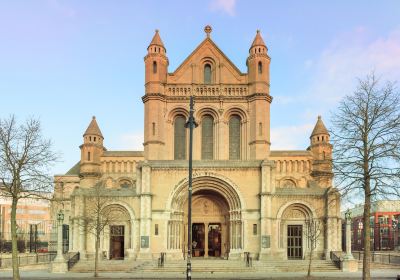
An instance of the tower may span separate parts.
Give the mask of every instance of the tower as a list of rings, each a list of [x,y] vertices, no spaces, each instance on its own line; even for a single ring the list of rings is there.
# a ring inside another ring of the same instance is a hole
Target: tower
[[[310,149],[313,156],[313,160],[312,175],[318,182],[322,186],[330,186],[333,177],[332,168],[332,146],[330,143],[330,135],[323,122],[321,116],[317,116],[319,117],[310,137]]]
[[[95,182],[101,175],[101,163],[100,159],[106,149],[104,148],[103,143],[104,138],[96,121],[95,115],[91,121],[83,136],[84,143],[80,147],[81,151],[80,170],[80,176],[83,180],[82,185],[86,187],[92,186]]]
[[[166,55],[166,50],[159,34],[159,30],[156,30],[152,40],[147,49],[148,52],[144,59],[145,63],[145,95],[142,99],[145,105],[144,128],[144,151],[145,159],[163,159],[164,153],[163,152],[165,144],[164,135],[163,113],[164,91],[165,85],[167,81],[168,67],[168,59]]]
[[[270,69],[270,58],[268,55],[268,49],[262,38],[259,29],[257,32],[249,51],[249,55],[246,62],[248,69],[249,100],[250,104],[250,159],[263,159],[268,156],[270,149],[270,105],[272,101],[269,90],[270,86],[269,67]]]

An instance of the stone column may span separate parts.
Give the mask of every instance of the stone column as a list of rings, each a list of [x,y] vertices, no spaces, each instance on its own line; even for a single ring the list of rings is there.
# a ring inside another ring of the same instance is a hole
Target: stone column
[[[65,259],[63,255],[62,248],[63,244],[62,231],[62,220],[58,220],[57,223],[57,253],[56,257],[52,263],[51,264],[51,272],[56,273],[64,273],[68,271],[67,261]]]
[[[209,224],[207,223],[205,223],[205,238],[204,251],[205,249],[204,257],[208,257],[208,241],[209,243],[208,238],[208,228]]]
[[[132,260],[136,259],[135,240],[135,222],[132,218],[130,221],[130,238],[129,236],[130,242],[130,247],[127,249],[128,259],[132,259]]]
[[[151,201],[152,203],[151,194],[151,168],[146,161],[142,165],[141,187],[140,204],[141,208],[140,215],[140,251],[137,259],[152,259],[152,256],[150,248],[151,242],[150,235],[151,237],[151,208],[152,210]]]
[[[341,263],[341,270],[345,272],[354,272],[358,270],[358,261],[353,258],[351,251],[351,215],[349,210],[347,210],[345,214],[346,222],[346,254],[343,259]]]

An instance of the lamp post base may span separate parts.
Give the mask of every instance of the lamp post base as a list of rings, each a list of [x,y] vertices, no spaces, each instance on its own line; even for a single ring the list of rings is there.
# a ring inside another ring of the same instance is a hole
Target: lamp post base
[[[50,265],[50,271],[53,273],[66,273],[68,271],[68,267],[67,262],[66,260],[54,260]]]

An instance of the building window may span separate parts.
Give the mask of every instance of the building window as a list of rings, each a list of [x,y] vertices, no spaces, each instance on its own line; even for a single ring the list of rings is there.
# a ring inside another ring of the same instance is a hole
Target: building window
[[[88,161],[90,161],[90,151],[89,153],[88,151],[87,156]]]
[[[96,142],[96,137],[94,137],[94,142]]]
[[[153,74],[156,74],[157,72],[157,62],[155,61],[153,61]]]
[[[157,237],[159,233],[159,229],[158,224],[155,224],[155,233],[154,233]]]
[[[257,235],[257,224],[253,224],[253,235]]]
[[[174,125],[174,159],[179,160],[187,159],[186,158],[186,135],[185,122],[185,118],[181,115],[180,115],[175,118]]]
[[[262,62],[258,62],[258,74],[262,74]]]
[[[240,129],[241,123],[241,119],[239,116],[235,115],[230,118],[229,123],[229,159],[234,160],[236,160],[240,159],[240,152],[241,134]]]
[[[259,136],[262,136],[262,132],[264,131],[262,131],[263,129],[261,121],[259,124]]]
[[[154,121],[152,124],[152,134],[154,137],[155,134],[156,126]]]
[[[204,84],[211,84],[211,66],[210,64],[206,64],[204,67]]]
[[[212,116],[208,115],[207,115],[203,117],[202,122],[202,137],[201,141],[202,141],[201,145],[202,151],[202,159],[213,159],[214,138],[213,127],[214,120]]]

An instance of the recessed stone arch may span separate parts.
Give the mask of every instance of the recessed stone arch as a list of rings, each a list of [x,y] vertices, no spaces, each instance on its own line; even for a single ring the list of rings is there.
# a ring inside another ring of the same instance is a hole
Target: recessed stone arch
[[[248,118],[248,116],[244,107],[240,105],[234,105],[236,106],[229,107],[226,111],[223,116],[223,119],[225,123],[228,123],[230,118],[234,115],[238,115],[241,119],[242,124],[243,123],[247,122]]]
[[[168,122],[173,124],[174,120],[177,117],[175,116],[181,115],[185,117],[187,119],[189,117],[189,113],[187,109],[185,107],[181,106],[177,106],[173,108],[169,111],[167,118]]]
[[[196,121],[200,124],[203,116],[208,115],[212,116],[214,120],[214,124],[216,122],[218,122],[219,118],[218,109],[213,106],[209,105],[208,105],[204,107],[200,107],[200,108],[196,110],[195,117]]]
[[[243,232],[242,209],[244,209],[244,200],[234,183],[228,179],[220,175],[207,172],[201,172],[193,175],[192,192],[192,219],[193,231],[198,226],[202,226],[205,233],[203,242],[200,242],[203,252],[201,256],[208,256],[209,252],[213,256],[229,255],[231,257],[238,257],[243,247]],[[167,249],[172,250],[181,249],[187,241],[187,235],[183,233],[187,231],[188,180],[185,178],[178,183],[170,194],[167,203],[166,208],[170,213],[170,219],[168,222],[168,230]],[[217,227],[219,234],[219,245],[215,251],[209,250],[210,242],[208,235],[213,229],[213,227]],[[192,255],[195,257],[199,255]]]

